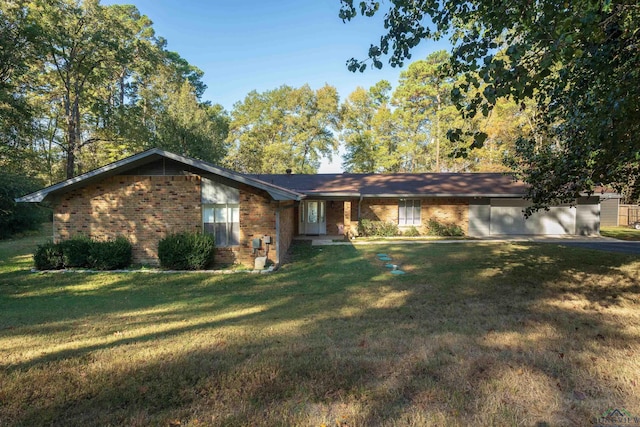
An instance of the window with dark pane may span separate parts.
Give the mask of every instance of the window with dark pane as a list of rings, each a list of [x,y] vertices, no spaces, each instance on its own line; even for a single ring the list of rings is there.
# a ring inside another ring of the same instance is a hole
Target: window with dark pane
[[[234,246],[239,245],[239,204],[210,204],[203,206],[203,227],[205,232],[214,236],[216,246],[221,247]]]

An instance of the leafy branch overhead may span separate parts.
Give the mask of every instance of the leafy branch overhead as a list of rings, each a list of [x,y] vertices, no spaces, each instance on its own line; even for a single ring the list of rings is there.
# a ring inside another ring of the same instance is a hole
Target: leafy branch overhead
[[[640,198],[640,90],[638,83],[640,74],[640,6],[636,2],[616,0],[606,2],[545,0],[534,2],[522,2],[487,0],[448,0],[394,1],[383,11],[384,2],[341,0],[340,18],[347,22],[358,15],[369,16],[384,12],[384,32],[377,43],[372,45],[365,60],[351,59],[346,64],[351,71],[365,71],[369,62],[379,69],[385,56],[391,66],[402,66],[411,56],[411,50],[424,41],[448,37],[453,45],[449,71],[452,75],[465,75],[452,92],[458,107],[469,118],[481,113],[487,116],[500,98],[507,98],[519,104],[533,102],[536,106],[535,132],[520,138],[512,164],[532,187],[530,195],[537,207],[560,201],[572,201],[581,191],[591,191],[599,184],[611,185],[626,192],[636,201]],[[473,149],[482,146],[484,136],[477,136],[470,145]],[[470,91],[477,91],[471,99],[467,96]]]

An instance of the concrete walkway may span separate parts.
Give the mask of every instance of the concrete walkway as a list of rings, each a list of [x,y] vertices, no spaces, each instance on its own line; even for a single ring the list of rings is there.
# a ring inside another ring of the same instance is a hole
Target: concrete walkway
[[[558,245],[580,247],[590,249],[640,255],[640,242],[624,241],[612,238],[601,236],[533,236],[491,237],[471,239],[414,239],[392,238],[384,240],[374,240],[356,239],[349,241],[338,241],[341,236],[314,236],[311,240],[313,246],[350,245],[379,245],[396,244],[400,245],[413,244],[454,244],[465,243],[467,244],[493,242],[511,243],[524,242],[559,244]]]
[[[505,236],[463,239],[434,239],[426,238],[408,239],[400,237],[377,240],[359,239],[354,239],[350,241],[340,241],[340,236],[314,236],[311,238],[298,240],[311,240],[313,246],[344,245],[371,245],[394,244],[414,244],[437,243],[441,244],[464,243],[503,242],[529,242],[552,243],[601,243],[606,242],[613,243],[622,241],[608,237],[598,236],[515,236],[509,237]]]

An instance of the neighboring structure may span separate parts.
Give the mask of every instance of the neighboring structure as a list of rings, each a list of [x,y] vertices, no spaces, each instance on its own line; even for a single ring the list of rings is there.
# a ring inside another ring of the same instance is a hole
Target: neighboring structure
[[[617,213],[618,225],[623,226],[632,226],[637,229],[639,229],[640,219],[640,205],[622,204],[617,205]]]
[[[187,231],[213,233],[216,241],[216,261],[220,263],[236,262],[252,266],[255,256],[266,256],[275,263],[280,263],[295,235],[356,234],[360,218],[396,222],[402,230],[414,226],[420,229],[432,218],[442,223],[459,225],[469,236],[524,235],[599,234],[601,208],[599,196],[580,197],[573,206],[556,206],[525,219],[523,213],[527,186],[508,175],[497,173],[356,174],[280,175],[246,175],[157,149],[151,149],[20,198],[18,202],[50,201],[54,211],[54,240],[58,241],[80,234],[96,238],[111,238],[122,234],[132,241],[134,262],[156,264],[158,241],[169,233]]]
[[[621,195],[616,193],[605,193],[600,197],[601,201],[601,205],[600,226],[615,226],[622,225],[619,220],[619,216],[620,204]]]

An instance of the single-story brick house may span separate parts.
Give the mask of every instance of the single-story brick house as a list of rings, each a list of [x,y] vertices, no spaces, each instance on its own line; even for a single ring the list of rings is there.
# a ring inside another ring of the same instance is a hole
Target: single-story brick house
[[[169,233],[183,231],[208,232],[216,236],[216,262],[252,265],[255,257],[265,255],[275,263],[280,263],[295,235],[354,234],[360,218],[396,222],[401,230],[414,226],[419,228],[432,218],[442,223],[457,224],[470,236],[513,235],[599,234],[600,198],[596,196],[578,198],[573,206],[556,206],[525,219],[521,210],[527,206],[525,185],[506,174],[492,173],[351,174],[281,175],[250,175],[238,173],[211,164],[158,149],[151,149],[19,198],[17,202],[50,202],[54,212],[54,240],[58,241],[80,234],[96,238],[110,238],[123,234],[132,241],[134,262],[156,264],[157,260],[157,242]]]

